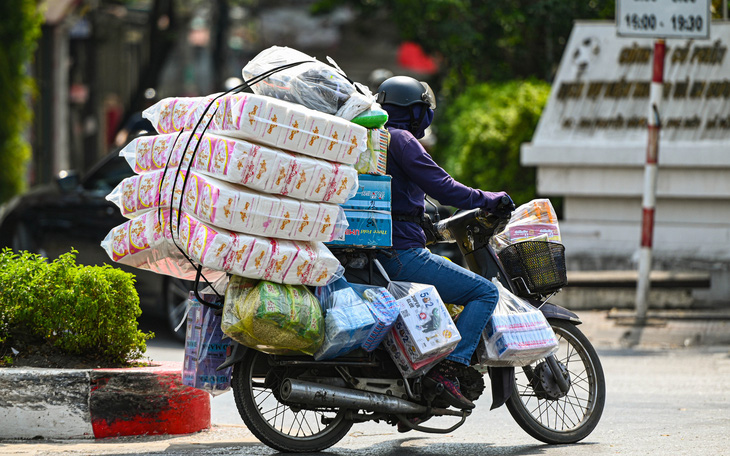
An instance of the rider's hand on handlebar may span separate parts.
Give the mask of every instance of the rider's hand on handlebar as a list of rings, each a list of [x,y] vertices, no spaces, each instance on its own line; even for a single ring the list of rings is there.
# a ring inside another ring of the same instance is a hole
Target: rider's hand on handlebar
[[[506,192],[486,192],[488,196],[487,202],[483,208],[484,210],[501,218],[508,218],[515,208],[515,204]]]

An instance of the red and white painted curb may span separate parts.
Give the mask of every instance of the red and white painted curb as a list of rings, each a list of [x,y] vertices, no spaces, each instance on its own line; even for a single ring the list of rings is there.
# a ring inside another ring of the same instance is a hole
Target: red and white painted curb
[[[60,369],[14,368],[0,369],[0,432],[0,439],[58,438],[94,438],[154,434],[187,434],[210,428],[211,424],[210,394],[201,390],[184,386],[181,379],[182,363],[162,362],[151,367],[115,369]]]

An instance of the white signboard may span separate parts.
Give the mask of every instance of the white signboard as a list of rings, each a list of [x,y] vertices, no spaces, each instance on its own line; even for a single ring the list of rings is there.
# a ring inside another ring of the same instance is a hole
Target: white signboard
[[[549,102],[543,112],[536,133],[533,138],[533,144],[562,144],[566,147],[584,147],[589,144],[619,147],[627,143],[645,145],[647,132],[647,111],[652,71],[653,44],[650,38],[624,38],[616,37],[614,24],[576,23],[555,79]],[[730,133],[730,23],[714,23],[710,41],[667,39],[661,116],[662,122],[662,142],[691,142],[693,150],[704,144],[728,147]]]
[[[617,32],[619,36],[630,36],[654,38],[685,38],[704,39],[709,38],[710,19],[710,0],[617,0],[616,16]]]

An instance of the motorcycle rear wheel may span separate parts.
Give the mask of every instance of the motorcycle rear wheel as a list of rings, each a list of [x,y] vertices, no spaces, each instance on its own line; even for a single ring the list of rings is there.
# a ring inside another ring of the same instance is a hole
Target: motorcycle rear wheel
[[[295,409],[282,403],[277,399],[274,389],[279,387],[284,378],[269,366],[267,361],[268,355],[249,348],[242,360],[234,365],[232,383],[235,402],[240,415],[248,428],[262,443],[278,451],[292,453],[321,451],[334,445],[344,437],[352,426],[352,422],[344,418],[345,411],[340,409],[318,410]]]
[[[588,436],[598,424],[605,405],[605,379],[602,367],[595,350],[582,332],[573,324],[564,320],[549,320],[560,343],[559,349],[554,355],[559,364],[566,369],[569,375],[570,390],[559,399],[536,390],[530,383],[525,368],[515,368],[515,381],[512,394],[506,404],[510,413],[521,428],[534,438],[549,444],[568,444],[577,442]],[[536,369],[543,359],[531,365],[532,369]]]

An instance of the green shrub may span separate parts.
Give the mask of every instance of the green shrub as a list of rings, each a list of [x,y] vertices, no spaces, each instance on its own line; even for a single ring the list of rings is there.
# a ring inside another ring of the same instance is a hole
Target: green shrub
[[[140,358],[146,350],[146,340],[153,337],[152,333],[146,334],[138,330],[136,318],[141,314],[138,295],[134,287],[133,275],[107,265],[103,266],[78,266],[75,262],[75,251],[64,254],[50,263],[38,255],[25,252],[17,254],[5,248],[0,254],[0,355],[6,354],[11,343],[48,344],[66,354],[81,356],[88,359],[116,364],[128,362]]]
[[[535,198],[535,169],[520,165],[520,147],[522,143],[530,141],[550,91],[550,84],[541,81],[529,80],[500,83],[482,83],[469,87],[444,110],[437,115],[438,142],[434,155],[457,180],[473,187],[493,191],[506,190],[511,196],[517,205]]]

